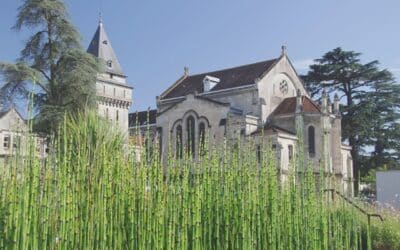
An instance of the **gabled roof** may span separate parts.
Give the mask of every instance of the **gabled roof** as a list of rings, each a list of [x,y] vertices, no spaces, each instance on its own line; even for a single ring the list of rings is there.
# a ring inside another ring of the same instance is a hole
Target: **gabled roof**
[[[105,30],[102,22],[100,21],[96,32],[87,50],[87,52],[95,56],[95,57],[103,59],[106,63],[106,72],[123,76],[125,76],[119,63],[110,41]],[[108,66],[108,62],[111,62],[111,67]]]
[[[155,124],[156,123],[157,111],[156,109],[152,110],[144,111],[132,113],[129,114],[129,127],[133,127],[140,126]]]
[[[273,115],[277,115],[290,114],[295,113],[296,109],[296,97],[288,97],[290,98],[285,98],[278,106],[275,110],[274,109]],[[302,96],[303,112],[308,113],[321,113],[321,109],[320,108],[317,104],[307,97],[306,96]]]
[[[26,120],[14,106],[11,106],[11,107],[5,110],[0,111],[0,119],[4,117],[6,115],[13,110],[14,110],[21,119],[25,122],[26,122]]]
[[[200,93],[204,92],[203,87],[203,79],[207,76],[217,77],[220,81],[211,91],[227,89],[248,85],[254,84],[256,79],[260,77],[268,71],[279,59],[280,58],[269,60],[251,64],[215,71],[198,74],[190,76],[190,75],[185,76],[177,81],[176,83],[161,95],[161,99],[166,99],[184,96],[190,93]]]

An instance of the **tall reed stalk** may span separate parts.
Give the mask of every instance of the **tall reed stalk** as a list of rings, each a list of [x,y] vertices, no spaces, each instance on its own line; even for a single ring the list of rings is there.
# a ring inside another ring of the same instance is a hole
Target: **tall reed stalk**
[[[179,160],[169,157],[167,166],[163,166],[155,153],[147,160],[137,161],[123,144],[124,138],[92,113],[77,119],[66,119],[60,131],[53,150],[44,163],[35,155],[32,144],[28,155],[22,160],[17,156],[10,164],[1,168],[0,183],[0,249],[283,249],[363,249],[367,247],[362,231],[363,224],[354,210],[343,202],[330,200],[315,183],[325,181],[314,176],[311,166],[297,166],[297,161],[291,162],[291,169],[307,169],[301,173],[290,171],[286,182],[281,183],[276,161],[268,147],[264,148],[260,164],[251,146],[240,143],[238,148],[232,149],[226,144],[220,148],[212,148],[196,161],[187,156]]]

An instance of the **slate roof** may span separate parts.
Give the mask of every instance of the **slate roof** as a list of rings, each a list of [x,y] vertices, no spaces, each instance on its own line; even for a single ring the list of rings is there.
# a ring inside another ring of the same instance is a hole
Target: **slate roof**
[[[27,121],[26,120],[17,109],[13,106],[9,107],[8,109],[4,109],[1,111],[0,112],[0,118],[4,118],[2,117],[4,116],[10,112],[10,111],[15,110],[15,111],[20,117],[23,121]]]
[[[102,22],[99,22],[99,24],[95,34],[87,50],[87,52],[95,56],[95,57],[103,59],[106,63],[110,60],[112,64],[111,68],[106,65],[105,71],[108,73],[125,76],[116,56]]]
[[[290,114],[295,113],[296,109],[296,97],[288,97],[290,98],[285,98],[274,111],[272,115],[277,115]],[[303,112],[308,113],[321,113],[321,110],[318,104],[317,104],[307,97],[306,96],[302,96],[303,110]]]
[[[170,87],[171,88],[162,94],[161,99],[165,99],[178,97],[187,95],[187,94],[196,92],[200,93],[204,92],[203,87],[203,79],[208,75],[220,79],[220,81],[211,91],[226,89],[243,86],[247,85],[254,84],[256,79],[260,77],[271,68],[271,67],[279,58],[274,59],[260,62],[226,69],[193,75],[189,75],[180,79],[174,86]]]
[[[0,114],[0,118],[1,118],[9,112],[9,110],[7,111],[1,111]]]
[[[129,114],[129,127],[143,126],[149,124],[154,124],[156,123],[157,111],[156,109],[152,110],[144,111],[132,113]]]

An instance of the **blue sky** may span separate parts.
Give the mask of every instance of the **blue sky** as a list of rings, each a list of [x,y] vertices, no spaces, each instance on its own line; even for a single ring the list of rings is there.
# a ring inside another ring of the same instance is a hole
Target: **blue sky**
[[[239,1],[205,0],[199,1],[177,0],[162,1],[104,0],[65,0],[72,21],[82,34],[82,45],[86,48],[96,29],[101,11],[106,29],[130,85],[134,87],[134,101],[131,111],[155,107],[155,97],[182,75],[184,66],[188,66],[191,74],[245,64],[273,58],[279,56],[281,45],[287,45],[289,56],[299,72],[304,72],[311,61],[320,57],[326,52],[339,46],[346,50],[354,50],[362,53],[364,62],[376,59],[380,61],[382,68],[389,68],[399,79],[400,75],[400,0],[305,0],[301,1],[289,0],[246,0]],[[28,38],[28,32],[17,33],[10,29],[14,23],[18,7],[22,1],[12,0],[3,0],[0,9],[0,61],[13,61],[18,57],[24,41]]]

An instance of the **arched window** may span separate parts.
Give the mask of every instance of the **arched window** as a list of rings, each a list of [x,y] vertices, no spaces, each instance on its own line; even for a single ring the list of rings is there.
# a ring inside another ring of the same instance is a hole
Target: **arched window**
[[[203,122],[202,121],[199,125],[199,143],[200,155],[204,155],[205,153],[205,123]]]
[[[182,126],[180,125],[179,124],[176,128],[176,157],[178,158],[182,158],[183,154],[182,139]]]
[[[310,158],[315,156],[315,128],[313,126],[309,126],[308,131],[308,148]]]
[[[195,120],[193,116],[189,116],[187,119],[186,125],[187,133],[187,150],[188,154],[191,154],[192,158],[195,154]]]

